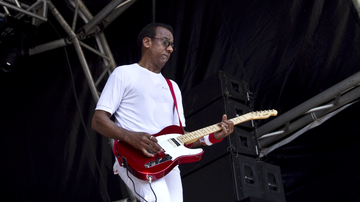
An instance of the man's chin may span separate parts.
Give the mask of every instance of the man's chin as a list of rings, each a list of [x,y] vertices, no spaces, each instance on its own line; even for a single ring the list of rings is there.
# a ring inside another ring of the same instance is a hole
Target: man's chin
[[[165,58],[166,57],[162,58],[161,57],[161,62],[163,65],[163,66],[167,63],[168,59],[167,57]]]

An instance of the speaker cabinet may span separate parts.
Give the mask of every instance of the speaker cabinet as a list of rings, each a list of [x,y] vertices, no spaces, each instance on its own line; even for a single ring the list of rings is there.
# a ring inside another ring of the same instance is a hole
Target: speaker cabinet
[[[280,171],[279,167],[256,160],[259,153],[258,148],[258,140],[254,133],[255,126],[254,121],[248,121],[236,125],[233,133],[227,137],[221,142],[211,146],[212,147],[203,146],[204,152],[202,160],[194,163],[180,164],[180,167],[184,191],[184,201],[191,202],[205,201],[209,202],[214,201],[225,201],[229,202],[242,200],[263,202],[272,201],[282,202],[285,201]],[[243,115],[252,111],[252,102],[250,99],[249,93],[246,89],[246,83],[220,71],[188,92],[184,94],[183,98],[186,122],[186,126],[185,130],[191,132],[220,122],[223,114],[227,114],[228,119]]]
[[[215,124],[221,121],[223,115],[226,114],[229,119],[251,112],[253,110],[247,105],[249,102],[249,97],[245,87],[245,82],[237,80],[224,72],[220,72],[212,76],[188,92],[183,95],[186,120],[186,126],[185,130],[190,132],[196,130]],[[183,177],[199,169],[229,153],[230,152],[243,154],[253,156],[259,156],[257,137],[256,139],[254,132],[254,121],[246,121],[235,126],[234,132],[230,136],[226,137],[223,141],[209,147],[202,147],[204,150],[203,160],[193,163],[180,165]]]
[[[184,190],[184,201],[190,202],[207,201],[207,202],[218,201],[240,201],[244,200],[261,201],[265,202],[268,201],[285,202],[285,199],[281,177],[280,168],[274,165],[268,164],[251,157],[232,153],[228,153],[215,161],[211,162],[207,166],[192,173],[182,179]]]
[[[186,119],[212,103],[223,97],[226,97],[246,105],[250,101],[248,90],[247,92],[246,87],[247,83],[241,80],[236,79],[233,76],[221,71],[218,72],[218,73],[211,76],[193,88],[189,91],[183,94],[183,105],[186,106],[184,111]]]
[[[258,170],[260,177],[262,180],[262,182],[260,186],[263,193],[263,198],[265,198],[269,200],[283,202],[285,201],[285,197],[281,175],[280,167],[278,166],[267,163],[260,161],[258,163]]]

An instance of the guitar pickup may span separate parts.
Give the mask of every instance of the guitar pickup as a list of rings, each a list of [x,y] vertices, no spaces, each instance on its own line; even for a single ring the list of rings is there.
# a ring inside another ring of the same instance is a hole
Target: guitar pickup
[[[159,164],[167,161],[172,159],[172,157],[168,154],[166,154],[166,156],[162,158],[157,158],[153,161],[151,161],[143,165],[147,168],[149,168]]]
[[[170,138],[172,139],[168,139],[168,142],[175,147],[177,147],[181,145],[175,138]]]

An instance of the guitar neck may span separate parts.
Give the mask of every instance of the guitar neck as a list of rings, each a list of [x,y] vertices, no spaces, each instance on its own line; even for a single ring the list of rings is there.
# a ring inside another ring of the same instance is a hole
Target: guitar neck
[[[194,142],[200,138],[209,134],[217,132],[222,130],[222,128],[216,124],[209,126],[183,135],[178,137],[179,141],[185,144],[190,144]],[[269,117],[269,116],[273,116],[277,115],[277,111],[275,110],[270,110],[266,111],[256,112],[251,112],[244,115],[233,118],[228,121],[232,121],[235,125],[251,120],[258,119],[265,119]]]

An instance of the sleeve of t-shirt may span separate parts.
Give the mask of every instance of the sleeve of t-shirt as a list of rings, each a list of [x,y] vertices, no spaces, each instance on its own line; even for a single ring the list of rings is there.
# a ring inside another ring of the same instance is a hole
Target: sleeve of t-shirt
[[[124,85],[123,76],[121,79],[118,75],[118,69],[117,67],[109,77],[100,96],[99,100],[96,107],[96,110],[102,110],[107,112],[111,114],[111,115],[119,108],[121,101],[123,97],[126,86]]]

